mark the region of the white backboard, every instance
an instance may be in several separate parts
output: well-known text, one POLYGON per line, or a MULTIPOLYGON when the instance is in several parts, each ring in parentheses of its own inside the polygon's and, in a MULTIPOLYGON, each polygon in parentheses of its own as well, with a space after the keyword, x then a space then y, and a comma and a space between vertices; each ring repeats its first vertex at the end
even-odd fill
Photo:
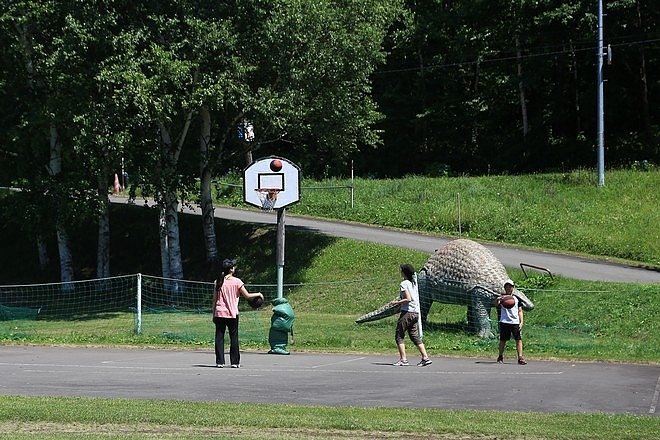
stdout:
POLYGON ((300 197, 300 170, 298 166, 287 159, 276 156, 269 156, 256 160, 244 169, 243 189, 245 202, 254 206, 262 207, 262 199, 259 190, 277 190, 277 197, 271 209, 278 209, 286 207, 299 201, 300 197), (278 161, 281 165, 281 169, 277 169, 278 161))

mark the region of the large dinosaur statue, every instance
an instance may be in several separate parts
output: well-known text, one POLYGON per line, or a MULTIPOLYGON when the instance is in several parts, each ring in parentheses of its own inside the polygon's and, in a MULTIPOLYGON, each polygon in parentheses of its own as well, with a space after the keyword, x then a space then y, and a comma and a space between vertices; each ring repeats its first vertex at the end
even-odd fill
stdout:
MULTIPOLYGON (((426 322, 429 311, 433 301, 450 304, 466 304, 468 308, 467 316, 468 330, 483 338, 494 338, 491 328, 490 311, 496 297, 504 294, 504 284, 509 278, 503 265, 489 250, 479 243, 466 239, 458 239, 450 242, 433 253, 418 273, 418 283, 421 307, 422 322, 426 322)), ((399 312, 396 307, 385 305, 379 309, 362 316, 355 321, 361 323, 384 318, 399 312)), ((531 310, 534 306, 531 300, 521 291, 515 288, 513 294, 517 296, 524 310, 531 310)))

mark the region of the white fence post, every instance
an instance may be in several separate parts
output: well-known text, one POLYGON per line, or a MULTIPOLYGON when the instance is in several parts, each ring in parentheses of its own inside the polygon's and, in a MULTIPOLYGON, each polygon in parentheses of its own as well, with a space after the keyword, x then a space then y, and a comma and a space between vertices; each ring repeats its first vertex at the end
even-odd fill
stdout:
POLYGON ((142 322, 142 311, 141 288, 141 280, 142 278, 141 273, 137 273, 136 306, 136 315, 137 313, 136 322, 135 332, 138 336, 141 334, 142 322))

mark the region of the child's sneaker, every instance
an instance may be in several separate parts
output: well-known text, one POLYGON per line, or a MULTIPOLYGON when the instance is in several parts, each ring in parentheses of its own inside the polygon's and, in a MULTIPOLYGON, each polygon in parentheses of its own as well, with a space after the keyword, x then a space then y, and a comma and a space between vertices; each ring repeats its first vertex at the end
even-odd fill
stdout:
POLYGON ((501 356, 498 356, 497 361, 497 363, 502 364, 503 362, 503 356, 499 355, 501 356))
POLYGON ((518 364, 521 365, 526 365, 527 363, 527 361, 523 358, 519 358, 518 360, 518 364))
POLYGON ((400 359, 399 361, 393 364, 393 366, 408 366, 409 364, 408 360, 402 360, 400 359))
POLYGON ((427 366, 432 364, 432 361, 428 358, 424 359, 422 359, 417 365, 418 367, 422 367, 427 366))

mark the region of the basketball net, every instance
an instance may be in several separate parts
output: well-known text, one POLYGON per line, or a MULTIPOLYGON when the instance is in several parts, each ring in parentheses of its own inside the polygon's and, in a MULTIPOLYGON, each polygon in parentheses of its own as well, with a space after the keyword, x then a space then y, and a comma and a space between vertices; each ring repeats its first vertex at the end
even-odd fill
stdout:
POLYGON ((254 189, 257 193, 261 203, 262 210, 268 212, 273 211, 274 206, 277 200, 277 197, 280 191, 279 189, 267 188, 254 189))

